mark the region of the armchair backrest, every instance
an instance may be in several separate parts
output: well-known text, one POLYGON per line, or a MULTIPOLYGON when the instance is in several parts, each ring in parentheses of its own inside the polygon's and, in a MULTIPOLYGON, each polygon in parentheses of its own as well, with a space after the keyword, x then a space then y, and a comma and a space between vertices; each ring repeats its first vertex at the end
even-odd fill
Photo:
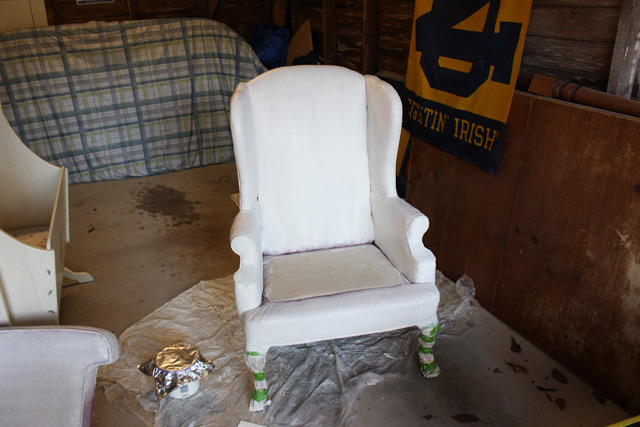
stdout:
MULTIPOLYGON (((238 86, 231 102, 231 124, 241 195, 240 209, 249 209, 259 205, 262 229, 262 249, 265 254, 279 254, 367 243, 374 239, 370 200, 371 190, 368 115, 368 80, 363 75, 345 68, 332 66, 295 66, 275 69, 259 76, 251 81, 238 86)), ((392 152, 391 165, 395 162, 397 142, 392 152)), ((396 130, 399 134, 399 116, 396 130)))

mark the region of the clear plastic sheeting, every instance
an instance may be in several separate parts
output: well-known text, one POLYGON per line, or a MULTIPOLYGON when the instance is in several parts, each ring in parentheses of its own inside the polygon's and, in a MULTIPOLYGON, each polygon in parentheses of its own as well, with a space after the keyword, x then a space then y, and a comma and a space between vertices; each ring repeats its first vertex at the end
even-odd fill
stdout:
POLYGON ((440 271, 436 271, 436 284, 440 292, 440 303, 438 309, 438 318, 441 326, 440 335, 447 335, 456 336, 461 334, 474 325, 476 315, 479 304, 475 298, 475 289, 473 280, 464 273, 455 283, 443 275, 440 271))
MULTIPOLYGON (((385 333, 292 346, 274 347, 269 350, 265 372, 269 385, 269 397, 273 402, 264 413, 250 413, 248 409, 254 378, 244 362, 243 335, 234 305, 233 278, 229 276, 215 281, 203 281, 181 294, 129 328, 119 338, 121 353, 118 362, 99 368, 98 386, 102 387, 108 401, 121 411, 134 414, 149 426, 235 426, 242 420, 268 426, 332 426, 349 425, 355 416, 358 396, 363 388, 380 382, 387 374, 401 374, 418 367, 417 349, 419 329, 413 328, 385 333), (200 391, 186 399, 156 399, 154 379, 137 371, 138 364, 155 356, 161 349, 175 342, 187 342, 197 346, 202 355, 217 365, 212 373, 200 380, 200 391)), ((449 294, 450 285, 445 283, 445 294, 440 301, 446 308, 448 296, 460 299, 453 291, 449 294)), ((443 314, 447 320, 457 312, 449 310, 443 314)), ((459 330, 454 320, 448 320, 451 329, 459 330)), ((448 280, 439 274, 438 281, 448 280)))

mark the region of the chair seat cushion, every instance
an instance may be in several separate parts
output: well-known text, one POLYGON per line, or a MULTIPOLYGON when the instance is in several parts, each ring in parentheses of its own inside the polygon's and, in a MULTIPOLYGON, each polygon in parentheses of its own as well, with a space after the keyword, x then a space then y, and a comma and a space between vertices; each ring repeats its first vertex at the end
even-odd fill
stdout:
POLYGON ((260 307, 243 312, 242 320, 245 336, 245 346, 249 349, 298 344, 389 331, 417 325, 434 324, 438 322, 437 311, 439 300, 439 289, 432 283, 413 284, 409 283, 390 287, 369 289, 295 301, 277 302, 264 302, 260 307))
POLYGON ((371 244, 265 257, 264 260, 264 295, 272 302, 290 301, 366 289, 395 286, 403 283, 403 277, 378 248, 371 244))

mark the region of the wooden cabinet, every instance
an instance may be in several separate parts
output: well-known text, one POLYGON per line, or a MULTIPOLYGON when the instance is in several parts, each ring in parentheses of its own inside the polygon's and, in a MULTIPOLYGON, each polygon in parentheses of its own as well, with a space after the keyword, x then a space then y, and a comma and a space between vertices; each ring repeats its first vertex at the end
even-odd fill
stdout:
POLYGON ((50 25, 59 24, 86 22, 94 20, 110 21, 177 17, 208 17, 208 0, 183 0, 179 1, 171 0, 115 0, 107 3, 77 4, 77 0, 45 0, 48 20, 50 25))

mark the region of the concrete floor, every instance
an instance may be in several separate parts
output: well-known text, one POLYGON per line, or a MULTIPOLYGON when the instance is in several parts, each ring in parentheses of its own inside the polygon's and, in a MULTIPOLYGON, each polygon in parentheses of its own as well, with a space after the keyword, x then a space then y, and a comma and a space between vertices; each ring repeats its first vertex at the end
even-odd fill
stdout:
MULTIPOLYGON (((229 247, 229 230, 237 209, 229 195, 238 191, 235 164, 225 164, 155 176, 97 183, 71 185, 70 190, 71 241, 67 248, 66 265, 74 270, 91 272, 94 282, 64 288, 61 303, 61 324, 102 327, 119 335, 129 326, 201 280, 227 276, 236 270, 239 260, 229 247)), ((437 379, 426 381, 417 372, 395 377, 364 389, 358 401, 355 426, 446 426, 472 423, 496 426, 604 426, 630 416, 609 401, 602 404, 593 395, 593 389, 572 375, 489 314, 482 310, 475 326, 460 337, 441 336, 434 350, 443 372, 437 379), (567 384, 560 383, 553 374, 555 368, 565 374, 567 384), (518 354, 512 351, 512 337, 522 349, 518 354)), ((133 416, 116 411, 97 389, 93 423, 97 427, 144 425, 133 416)))

